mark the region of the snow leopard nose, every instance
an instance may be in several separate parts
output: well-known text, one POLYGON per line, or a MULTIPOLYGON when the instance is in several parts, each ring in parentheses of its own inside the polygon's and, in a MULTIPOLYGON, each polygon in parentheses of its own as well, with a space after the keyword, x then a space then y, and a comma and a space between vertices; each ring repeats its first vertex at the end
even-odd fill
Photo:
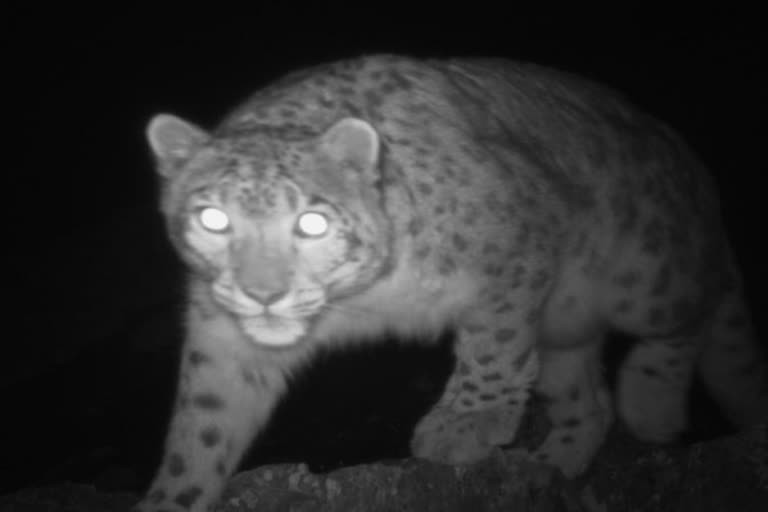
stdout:
POLYGON ((287 295, 289 290, 285 289, 273 290, 249 287, 242 289, 249 297, 258 302, 263 306, 268 306, 277 302, 287 295))

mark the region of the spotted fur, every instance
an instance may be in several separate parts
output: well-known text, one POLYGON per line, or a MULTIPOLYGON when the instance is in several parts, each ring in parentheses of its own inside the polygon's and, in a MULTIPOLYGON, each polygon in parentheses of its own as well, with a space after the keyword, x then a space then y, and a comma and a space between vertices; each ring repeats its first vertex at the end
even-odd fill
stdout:
POLYGON ((255 94, 210 133, 172 116, 159 114, 148 126, 148 137, 164 186, 162 205, 172 240, 190 268, 187 331, 177 404, 168 436, 165 460, 140 510, 205 510, 217 497, 250 441, 263 429, 285 387, 285 376, 323 346, 377 340, 385 330, 428 341, 446 328, 455 330, 457 366, 440 399, 416 427, 412 442, 414 455, 451 463, 473 462, 513 440, 530 392, 535 388, 548 397, 552 432, 531 456, 559 467, 568 477, 581 473, 591 461, 614 417, 613 402, 602 382, 598 356, 608 330, 620 330, 640 339, 621 370, 616 411, 643 440, 669 441, 686 426, 685 395, 696 366, 729 416, 740 423, 765 419, 766 370, 761 363, 720 219, 714 186, 697 159, 673 131, 630 106, 615 93, 575 77, 541 68, 495 60, 424 61, 380 55, 324 65, 292 75, 255 94), (300 230, 306 212, 320 215, 319 235, 300 230), (204 210, 213 209, 217 225, 205 225, 204 210))

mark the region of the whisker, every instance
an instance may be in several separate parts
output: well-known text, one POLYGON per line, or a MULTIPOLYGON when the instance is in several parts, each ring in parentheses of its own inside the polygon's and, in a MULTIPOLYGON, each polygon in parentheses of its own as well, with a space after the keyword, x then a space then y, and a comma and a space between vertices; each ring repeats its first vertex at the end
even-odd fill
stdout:
MULTIPOLYGON (((325 303, 320 307, 324 309, 336 311, 346 314, 359 313, 370 315, 376 314, 376 312, 370 309, 352 305, 343 305, 325 303)), ((317 276, 317 272, 309 265, 305 256, 299 253, 299 258, 302 263, 304 263, 304 267, 312 280, 318 282, 322 281, 317 276)), ((342 280, 347 276, 343 276, 339 278, 342 280)))
POLYGON ((347 314, 354 313, 360 313, 372 315, 376 313, 374 310, 354 305, 347 305, 331 304, 327 303, 321 306, 323 308, 347 314))

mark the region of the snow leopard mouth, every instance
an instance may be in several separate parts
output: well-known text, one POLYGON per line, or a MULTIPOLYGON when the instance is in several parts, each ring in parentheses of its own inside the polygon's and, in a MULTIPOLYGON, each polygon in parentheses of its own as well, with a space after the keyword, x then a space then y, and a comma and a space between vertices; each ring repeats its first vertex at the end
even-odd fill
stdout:
POLYGON ((223 308, 236 317, 241 329, 248 339, 255 344, 269 346, 288 346, 298 344, 308 332, 312 317, 317 314, 317 301, 307 301, 295 305, 286 311, 275 311, 273 306, 264 306, 258 303, 250 301, 244 302, 227 294, 214 292, 214 298, 223 308))
POLYGON ((307 325, 299 319, 290 319, 269 314, 263 314, 252 316, 240 316, 240 325, 245 335, 254 343, 259 345, 276 346, 288 346, 298 344, 304 337, 307 332, 307 325))

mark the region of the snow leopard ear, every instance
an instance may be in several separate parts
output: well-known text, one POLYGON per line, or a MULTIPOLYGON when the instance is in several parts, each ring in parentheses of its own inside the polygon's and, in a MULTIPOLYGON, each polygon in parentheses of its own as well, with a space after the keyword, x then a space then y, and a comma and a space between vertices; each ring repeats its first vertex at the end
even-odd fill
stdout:
POLYGON ((171 176, 209 137, 207 133, 198 127, 175 116, 167 114, 157 114, 149 123, 146 130, 146 135, 153 153, 158 161, 158 172, 166 178, 171 176))
POLYGON ((375 180, 378 174, 376 168, 379 156, 380 146, 380 140, 379 135, 373 127, 366 121, 355 118, 344 118, 334 124, 321 136, 321 147, 324 153, 334 161, 343 166, 348 166, 369 178, 375 180))

